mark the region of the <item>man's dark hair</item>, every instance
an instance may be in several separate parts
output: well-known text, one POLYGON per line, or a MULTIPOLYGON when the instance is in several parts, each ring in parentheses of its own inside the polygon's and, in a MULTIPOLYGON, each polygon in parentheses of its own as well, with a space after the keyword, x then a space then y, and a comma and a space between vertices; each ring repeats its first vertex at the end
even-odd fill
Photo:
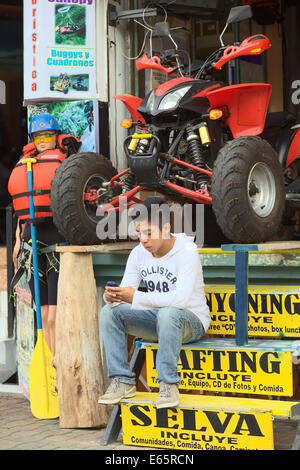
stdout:
POLYGON ((137 204, 137 207, 135 207, 135 213, 131 216, 133 220, 143 221, 146 220, 150 223, 158 226, 161 231, 162 227, 165 223, 171 223, 170 215, 171 215, 169 206, 167 202, 164 198, 157 196, 149 196, 143 201, 137 204))

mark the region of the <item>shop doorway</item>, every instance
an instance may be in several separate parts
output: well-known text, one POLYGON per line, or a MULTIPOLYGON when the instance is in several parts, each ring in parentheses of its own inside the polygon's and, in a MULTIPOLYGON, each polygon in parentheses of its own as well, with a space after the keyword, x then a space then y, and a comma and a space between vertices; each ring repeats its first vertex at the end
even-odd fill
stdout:
POLYGON ((27 141, 26 130, 26 108, 22 106, 23 98, 23 0, 0 0, 0 114, 0 244, 6 244, 5 229, 6 231, 5 216, 5 208, 11 202, 7 190, 7 182, 10 174, 21 153, 23 146, 27 141))

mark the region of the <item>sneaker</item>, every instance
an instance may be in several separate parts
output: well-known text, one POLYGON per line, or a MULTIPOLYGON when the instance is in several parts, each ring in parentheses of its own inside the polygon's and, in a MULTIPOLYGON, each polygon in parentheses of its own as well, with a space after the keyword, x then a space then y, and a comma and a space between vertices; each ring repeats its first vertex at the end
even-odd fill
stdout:
POLYGON ((156 408, 158 409, 162 408, 175 407, 179 404, 179 393, 178 388, 176 384, 168 384, 164 382, 160 382, 159 387, 159 392, 158 397, 156 403, 156 408))
POLYGON ((128 398, 132 397, 136 395, 136 386, 133 384, 129 384, 121 382, 120 381, 119 377, 114 377, 111 382, 105 394, 99 397, 98 402, 100 404, 115 404, 119 403, 122 398, 128 398))

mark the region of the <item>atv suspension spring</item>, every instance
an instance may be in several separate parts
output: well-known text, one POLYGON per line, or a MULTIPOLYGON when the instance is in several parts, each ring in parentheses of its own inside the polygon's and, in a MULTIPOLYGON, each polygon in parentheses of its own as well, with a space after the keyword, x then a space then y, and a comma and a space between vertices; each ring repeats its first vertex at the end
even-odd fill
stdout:
MULTIPOLYGON (((201 168, 205 168, 205 164, 204 151, 202 147, 199 136, 195 132, 193 128, 187 128, 187 139, 188 147, 190 158, 192 164, 201 168)), ((203 173, 196 171, 195 178, 199 186, 206 184, 208 180, 207 176, 203 173)))
POLYGON ((122 193, 124 193, 132 189, 136 186, 136 178, 132 170, 129 170, 124 181, 124 184, 122 188, 122 193))

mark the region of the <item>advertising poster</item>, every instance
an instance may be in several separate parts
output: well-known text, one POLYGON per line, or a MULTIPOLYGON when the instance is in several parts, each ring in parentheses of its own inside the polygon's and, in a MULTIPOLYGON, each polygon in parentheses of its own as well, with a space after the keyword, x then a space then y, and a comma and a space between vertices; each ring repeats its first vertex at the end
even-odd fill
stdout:
POLYGON ((82 143, 79 152, 99 152, 99 136, 98 113, 98 102, 95 100, 88 100, 86 101, 74 101, 68 102, 46 103, 42 105, 35 105, 28 106, 28 126, 32 117, 41 114, 48 113, 54 116, 57 120, 63 134, 71 134, 80 139, 82 143))
POLYGON ((25 273, 20 280, 16 288, 16 297, 17 327, 17 361, 19 385, 27 398, 30 398, 29 375, 29 368, 34 349, 35 341, 35 331, 34 322, 35 314, 31 304, 31 295, 25 273))
POLYGON ((25 104, 35 100, 56 100, 96 98, 95 31, 95 0, 62 1, 58 0, 29 0, 24 2, 24 54, 24 96, 25 104))
MULTIPOLYGON (((293 396, 292 360, 291 351, 276 351, 252 349, 250 344, 247 349, 228 349, 225 342, 224 349, 205 348, 205 340, 201 340, 202 347, 196 347, 191 343, 190 347, 183 347, 180 352, 180 358, 178 364, 178 371, 181 379, 179 389, 198 390, 213 392, 225 392, 274 395, 281 396, 293 396)), ((157 378, 156 365, 157 346, 146 347, 147 375, 147 383, 152 387, 157 387, 156 376, 157 378)))
POLYGON ((142 393, 144 400, 140 404, 121 402, 123 434, 123 443, 127 445, 144 446, 159 448, 176 449, 183 451, 204 450, 273 450, 273 431, 272 416, 270 412, 250 412, 246 410, 229 410, 225 410, 214 408, 208 402, 208 408, 199 408, 200 397, 184 399, 178 407, 174 408, 157 409, 152 401, 153 399, 149 393, 142 393))
MULTIPOLYGON (((284 338, 289 337, 300 338, 300 295, 299 286, 249 286, 248 293, 249 308, 248 309, 248 333, 249 337, 273 337, 284 338)), ((209 335, 235 335, 235 290, 234 286, 214 286, 212 285, 205 288, 207 303, 209 307, 211 316, 211 323, 207 333, 209 335)))

